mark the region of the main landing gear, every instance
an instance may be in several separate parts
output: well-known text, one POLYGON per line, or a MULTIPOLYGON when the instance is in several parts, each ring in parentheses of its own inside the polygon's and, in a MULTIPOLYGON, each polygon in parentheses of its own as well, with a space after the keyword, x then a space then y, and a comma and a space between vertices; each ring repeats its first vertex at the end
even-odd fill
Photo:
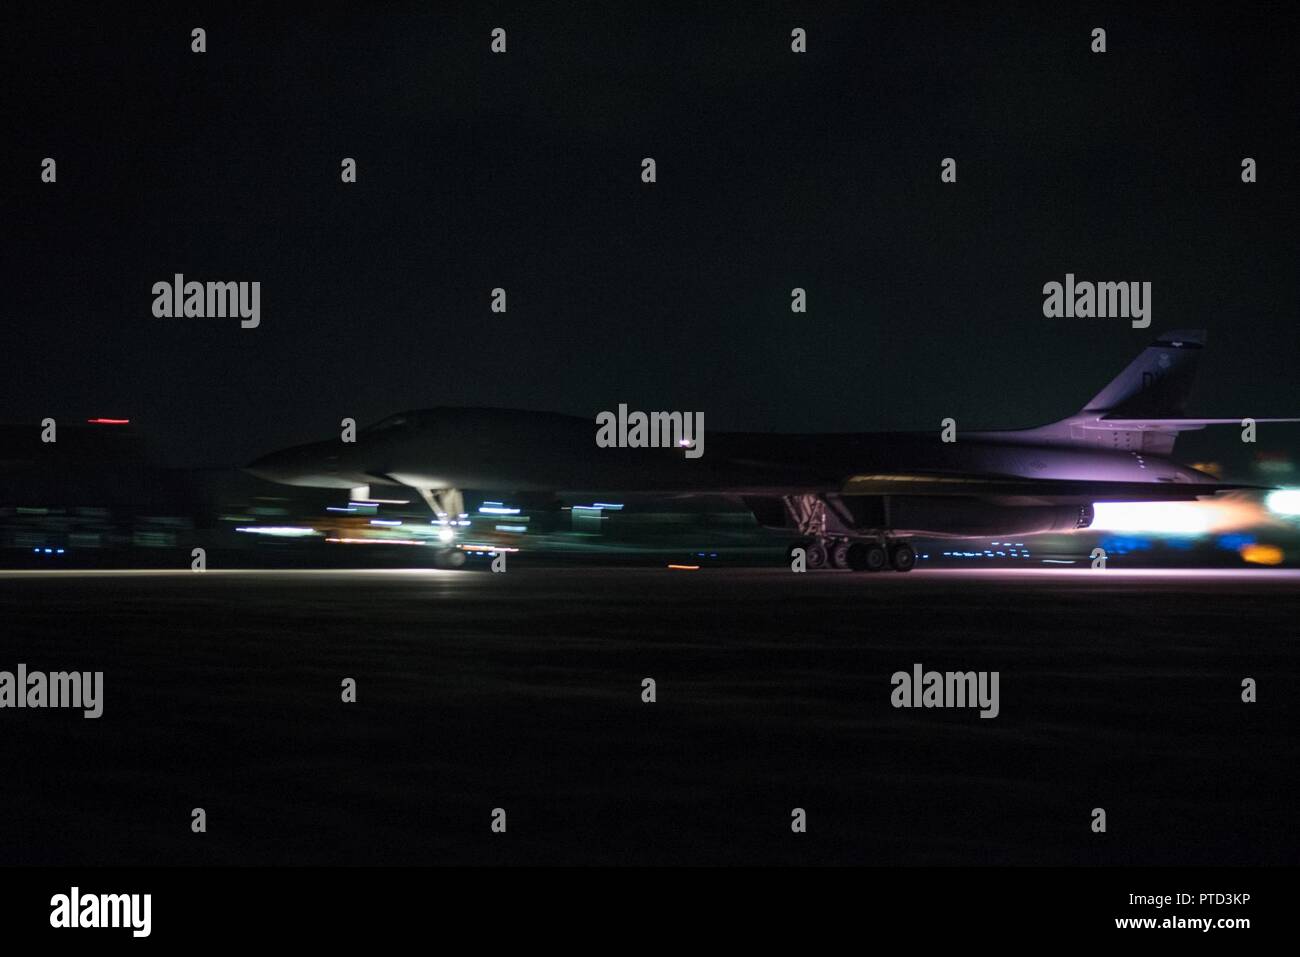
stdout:
POLYGON ((806 568, 810 570, 830 568, 847 569, 855 571, 879 572, 889 568, 899 572, 911 571, 916 565, 916 550, 906 541, 881 542, 873 540, 851 539, 800 539, 791 544, 787 552, 787 561, 793 562, 796 547, 804 551, 806 568))
POLYGON ((879 572, 887 568, 906 573, 916 566, 916 551, 906 540, 890 538, 888 500, 886 496, 882 515, 883 523, 864 521, 861 514, 855 515, 839 496, 801 494, 783 497, 787 528, 795 529, 800 536, 788 549, 787 562, 795 562, 794 549, 803 549, 806 570, 836 568, 857 571, 879 572))

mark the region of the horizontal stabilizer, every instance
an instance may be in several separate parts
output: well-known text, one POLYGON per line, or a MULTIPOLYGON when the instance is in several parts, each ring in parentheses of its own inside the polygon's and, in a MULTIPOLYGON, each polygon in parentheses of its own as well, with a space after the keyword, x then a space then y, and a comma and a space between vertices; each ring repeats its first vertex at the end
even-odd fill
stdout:
MULTIPOLYGON (((1159 418, 1127 419, 1104 416, 1091 427, 1162 431, 1187 431, 1200 429, 1210 425, 1229 425, 1242 426, 1248 417, 1226 418, 1159 418)), ((1300 422, 1300 418, 1249 418, 1253 423, 1291 423, 1300 422)))

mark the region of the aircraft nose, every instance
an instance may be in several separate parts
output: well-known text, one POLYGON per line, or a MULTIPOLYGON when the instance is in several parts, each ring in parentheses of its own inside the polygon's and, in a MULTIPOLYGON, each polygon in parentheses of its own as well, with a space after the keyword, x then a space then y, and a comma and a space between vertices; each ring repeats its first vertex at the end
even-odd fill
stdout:
POLYGON ((258 458, 244 467, 243 471, 268 481, 284 483, 290 482, 300 470, 301 458, 295 449, 289 449, 268 454, 258 458))
POLYGON ((364 484, 366 480, 357 481, 345 474, 340 462, 340 453, 336 443, 324 442, 295 447, 275 452, 257 459, 245 467, 244 471, 259 478, 282 484, 311 487, 336 488, 349 488, 364 484))

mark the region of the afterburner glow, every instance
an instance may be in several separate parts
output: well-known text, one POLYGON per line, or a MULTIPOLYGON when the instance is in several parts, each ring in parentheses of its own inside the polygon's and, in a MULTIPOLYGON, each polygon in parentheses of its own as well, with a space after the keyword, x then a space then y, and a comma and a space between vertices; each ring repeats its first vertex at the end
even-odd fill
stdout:
POLYGON ((1280 489, 1270 493, 1266 499, 1267 507, 1276 514, 1292 516, 1300 515, 1300 489, 1280 489))
POLYGON ((1230 499, 1211 501, 1128 503, 1097 503, 1094 507, 1094 518, 1091 529, 1103 531, 1159 533, 1190 536, 1238 529, 1258 524, 1265 517, 1255 502, 1230 499))

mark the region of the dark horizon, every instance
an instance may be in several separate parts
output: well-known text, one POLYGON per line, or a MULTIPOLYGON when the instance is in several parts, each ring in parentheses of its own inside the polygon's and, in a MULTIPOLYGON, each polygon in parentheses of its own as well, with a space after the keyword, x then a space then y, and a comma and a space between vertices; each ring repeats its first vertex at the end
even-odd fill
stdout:
POLYGON ((1270 7, 1226 11, 1169 4, 1136 13, 1117 6, 993 17, 977 9, 936 5, 859 13, 726 5, 688 16, 560 10, 420 12, 219 15, 188 11, 30 14, 8 32, 10 140, 3 156, 11 255, 6 258, 6 421, 123 416, 150 432, 175 464, 241 464, 272 449, 332 433, 343 415, 365 423, 402 409, 449 405, 509 406, 587 416, 614 406, 701 409, 718 430, 849 431, 932 429, 947 415, 968 428, 1035 426, 1072 412, 1158 332, 1204 326, 1211 336, 1192 411, 1227 416, 1295 415, 1297 271, 1293 39, 1270 7), (1084 279, 1153 282, 1153 324, 1140 330, 1119 319, 1044 319, 1041 287, 1069 271, 1084 279), (154 319, 150 286, 179 272, 198 281, 261 281, 262 325, 245 331, 234 319, 154 319), (489 52, 489 30, 508 29, 508 53, 489 52), (790 53, 790 28, 808 30, 808 53, 790 53), (1089 30, 1107 28, 1108 52, 1089 52, 1089 30), (341 158, 357 158, 358 183, 340 183, 341 158), (807 289, 808 313, 790 313, 791 288, 807 289), (940 183, 940 159, 958 160, 958 182, 940 183), (1241 157, 1258 161, 1258 183, 1240 182, 1241 157), (190 52, 191 27, 207 29, 207 53, 190 52), (490 290, 507 289, 508 313, 489 311, 490 290), (58 160, 58 183, 39 181, 44 156, 58 160), (640 182, 642 157, 657 159, 658 182, 640 182))

